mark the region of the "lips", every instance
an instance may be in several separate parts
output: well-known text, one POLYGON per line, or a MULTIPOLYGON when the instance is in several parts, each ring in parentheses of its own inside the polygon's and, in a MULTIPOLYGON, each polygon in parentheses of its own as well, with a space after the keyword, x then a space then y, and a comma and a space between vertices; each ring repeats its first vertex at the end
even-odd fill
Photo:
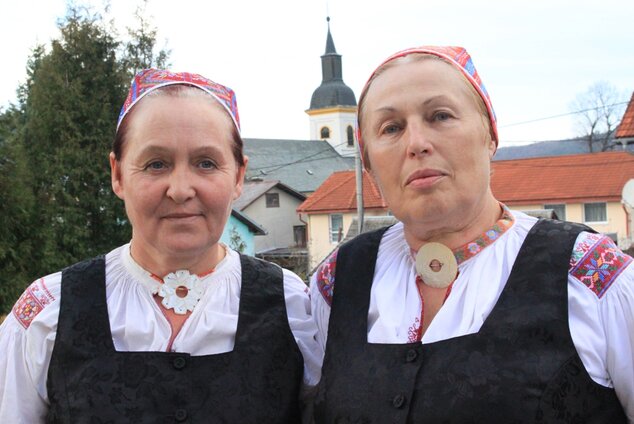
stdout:
POLYGON ((196 213, 189 213, 181 212, 183 213, 178 212, 180 213, 170 213, 163 216, 164 219, 185 219, 200 216, 200 214, 196 213))
POLYGON ((439 179, 447 175, 441 171, 432 169, 424 169, 415 171, 407 178, 405 185, 420 185, 427 186, 432 184, 439 179))

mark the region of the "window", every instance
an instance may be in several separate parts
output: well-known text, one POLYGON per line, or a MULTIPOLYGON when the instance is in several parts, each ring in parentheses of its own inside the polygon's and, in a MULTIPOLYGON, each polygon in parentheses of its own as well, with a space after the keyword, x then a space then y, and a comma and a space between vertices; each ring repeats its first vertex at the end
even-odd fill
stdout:
POLYGON ((343 237, 343 216, 340 214, 333 214, 329 216, 330 220, 330 243, 338 243, 343 237))
POLYGON ((279 203, 279 193, 265 193, 266 203, 266 207, 269 208, 279 208, 280 204, 279 203))
POLYGON ((328 127, 322 127, 320 131, 320 135, 322 139, 325 139, 330 138, 330 131, 328 127))
POLYGON ((300 226, 295 226, 293 227, 294 239, 296 247, 306 247, 306 226, 302 225, 300 226))
POLYGON ((354 132, 353 127, 349 125, 347 128, 347 145, 349 146, 353 146, 354 144, 354 132))
POLYGON ((606 203, 602 202, 600 203, 590 203, 584 204, 584 222, 607 222, 607 208, 606 203))
POLYGON ((566 205, 564 204, 545 204, 543 209, 549 209, 554 211, 557 216, 558 220, 565 220, 566 218, 566 205))

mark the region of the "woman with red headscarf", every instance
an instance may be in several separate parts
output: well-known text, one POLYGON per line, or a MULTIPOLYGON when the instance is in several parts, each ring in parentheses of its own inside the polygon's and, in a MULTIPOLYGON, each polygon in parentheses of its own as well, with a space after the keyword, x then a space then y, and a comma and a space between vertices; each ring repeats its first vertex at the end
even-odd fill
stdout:
POLYGON ((0 423, 210 423, 295 423, 300 421, 300 387, 315 385, 319 378, 320 349, 316 342, 306 285, 294 274, 275 265, 239 254, 219 241, 235 200, 241 193, 247 160, 243 154, 237 106, 233 91, 199 75, 149 69, 136 75, 120 116, 110 160, 113 192, 124 201, 132 231, 131 242, 99 257, 37 280, 25 291, 0 329, 0 423))
POLYGON ((326 354, 315 407, 317 423, 415 423, 547 422, 612 423, 634 420, 634 268, 631 257, 618 250, 611 239, 580 225, 551 220, 539 220, 507 208, 495 198, 490 187, 491 163, 498 141, 495 116, 489 96, 468 54, 464 48, 427 46, 398 52, 381 64, 366 83, 359 101, 358 120, 359 142, 366 170, 372 174, 398 223, 382 230, 362 234, 333 253, 311 278, 313 313, 326 354))

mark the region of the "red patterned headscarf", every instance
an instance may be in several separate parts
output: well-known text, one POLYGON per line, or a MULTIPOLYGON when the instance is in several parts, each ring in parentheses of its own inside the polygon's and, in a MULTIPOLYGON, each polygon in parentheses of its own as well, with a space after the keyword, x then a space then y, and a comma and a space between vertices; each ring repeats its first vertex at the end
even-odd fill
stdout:
MULTIPOLYGON (((496 144, 499 142, 495 113, 493 109, 489 95, 477 71, 469 54, 463 47, 451 46, 421 46, 400 51, 390 56, 375 69, 364 86, 362 92, 361 99, 365 98, 364 94, 368 89, 370 84, 378 70, 391 61, 412 54, 427 54, 436 56, 441 58, 461 72, 471 84, 483 100, 487 110, 493 136, 496 144)), ((363 153, 362 135, 359 127, 357 127, 357 135, 359 147, 363 153)), ((361 103, 357 109, 361 111, 361 103)))
POLYGON ((123 119, 135 104, 151 91, 170 85, 180 84, 194 86, 208 93, 221 104, 231 117, 236 128, 240 133, 240 123, 235 93, 229 88, 214 82, 200 75, 186 72, 175 73, 167 70, 145 69, 136 74, 132 81, 128 95, 122 107, 117 124, 117 131, 123 119))

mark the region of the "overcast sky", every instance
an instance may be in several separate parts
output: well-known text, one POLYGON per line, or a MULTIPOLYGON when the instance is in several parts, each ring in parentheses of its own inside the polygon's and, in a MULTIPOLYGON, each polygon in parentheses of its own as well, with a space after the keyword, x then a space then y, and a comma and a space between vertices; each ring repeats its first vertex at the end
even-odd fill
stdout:
MULTIPOLYGON (((464 0, 429 1, 421 0, 265 0, 181 1, 151 0, 145 14, 152 17, 159 31, 159 42, 171 50, 172 70, 196 72, 236 90, 244 137, 309 139, 309 121, 305 111, 309 106, 311 95, 321 82, 320 56, 324 53, 327 33, 326 14, 331 16, 331 30, 337 51, 343 58, 343 80, 358 95, 369 74, 383 59, 398 50, 424 44, 461 45, 467 48, 491 96, 500 128, 501 146, 509 146, 519 142, 559 139, 577 135, 572 116, 542 120, 529 124, 514 124, 569 113, 570 103, 596 81, 607 81, 621 92, 623 101, 628 101, 634 89, 634 0, 587 1, 583 0, 482 1, 464 0)), ((0 0, 0 38, 2 45, 2 62, 0 84, 0 107, 15 101, 15 90, 25 79, 26 62, 34 45, 58 36, 57 21, 66 14, 66 0, 0 0)), ((122 30, 133 23, 132 15, 137 3, 133 0, 111 0, 110 15, 122 30)), ((104 1, 94 0, 76 3, 94 5, 96 10, 102 10, 104 1)))

